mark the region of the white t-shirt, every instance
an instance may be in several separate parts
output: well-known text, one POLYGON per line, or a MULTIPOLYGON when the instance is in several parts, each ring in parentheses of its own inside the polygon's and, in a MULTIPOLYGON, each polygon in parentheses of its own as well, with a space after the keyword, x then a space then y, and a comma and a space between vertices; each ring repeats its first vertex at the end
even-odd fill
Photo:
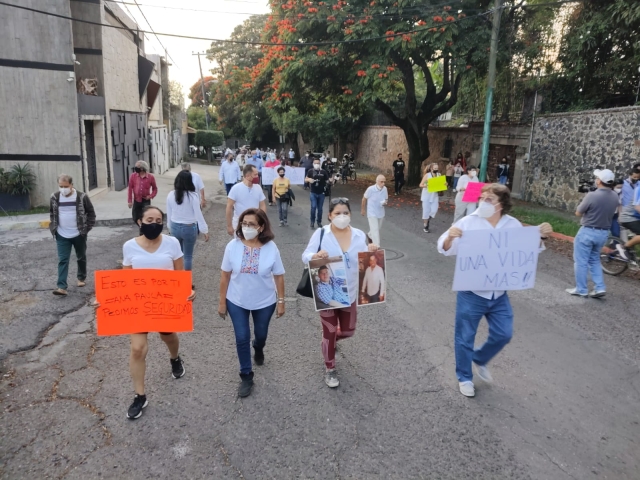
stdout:
POLYGON ((371 185, 365 192, 364 196, 367 200, 367 217, 384 218, 385 214, 385 210, 383 204, 388 200, 388 192, 386 187, 378 189, 377 185, 371 185))
POLYGON ((257 310, 275 304, 277 299, 275 282, 272 275, 283 275, 285 271, 281 258, 279 250, 274 242, 270 241, 259 248, 251 248, 244 245, 240 239, 236 238, 228 243, 225 249, 221 269, 226 272, 232 272, 227 292, 226 299, 238 306, 250 310, 257 310))
POLYGON ((66 197, 60 193, 58 205, 58 224, 57 233, 64 238, 74 238, 80 235, 80 233, 77 227, 77 213, 76 209, 77 195, 75 188, 70 196, 66 197))
POLYGON ((204 184, 202 179, 199 174, 195 172, 191 172, 192 178, 192 180, 196 189, 198 196, 200 195, 200 191, 204 189, 204 184))
POLYGON ((166 207, 167 215, 167 224, 170 228, 171 223, 175 223, 188 225, 197 223, 200 232, 205 234, 208 233, 208 227, 204 219, 200 206, 200 199, 198 194, 194 192, 185 192, 183 199, 182 204, 177 204, 175 190, 168 193, 166 207))
POLYGON ((261 186, 258 184, 254 184, 250 187, 247 187, 242 181, 232 187, 228 195, 229 199, 234 200, 233 227, 235 230, 240 215, 246 210, 250 208, 259 208, 260 202, 265 200, 265 196, 261 186))
POLYGON ((133 239, 126 242, 123 247, 123 266, 131 266, 135 269, 155 269, 174 270, 174 266, 173 262, 183 256, 179 241, 176 238, 161 234, 162 241, 158 249, 154 252, 150 253, 145 250, 133 239))

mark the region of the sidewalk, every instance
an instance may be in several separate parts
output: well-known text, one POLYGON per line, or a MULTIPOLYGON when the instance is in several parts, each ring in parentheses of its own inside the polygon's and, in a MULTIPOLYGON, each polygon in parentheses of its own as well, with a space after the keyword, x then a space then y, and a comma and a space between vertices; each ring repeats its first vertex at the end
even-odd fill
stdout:
MULTIPOLYGON (((127 188, 120 191, 109 191, 92 200, 96 213, 96 226, 110 226, 127 225, 132 222, 131 213, 127 203, 127 188)), ((35 214, 27 215, 0 217, 0 231, 27 229, 45 229, 49 227, 49 214, 35 214)), ((205 186, 205 195, 208 200, 217 195, 219 166, 192 163, 192 170, 201 176, 205 186)), ((162 175, 155 175, 158 193, 153 202, 164 209, 168 193, 173 190, 173 182, 181 167, 176 167, 169 170, 162 175)))

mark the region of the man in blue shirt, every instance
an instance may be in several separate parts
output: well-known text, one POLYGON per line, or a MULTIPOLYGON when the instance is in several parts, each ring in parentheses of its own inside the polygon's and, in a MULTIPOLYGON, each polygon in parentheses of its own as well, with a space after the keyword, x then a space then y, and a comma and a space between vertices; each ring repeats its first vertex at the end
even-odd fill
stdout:
POLYGON ((640 168, 634 167, 630 172, 628 179, 625 179, 622 188, 621 199, 621 203, 622 207, 626 207, 630 205, 633 201, 634 193, 637 188, 638 184, 638 180, 640 180, 640 168))

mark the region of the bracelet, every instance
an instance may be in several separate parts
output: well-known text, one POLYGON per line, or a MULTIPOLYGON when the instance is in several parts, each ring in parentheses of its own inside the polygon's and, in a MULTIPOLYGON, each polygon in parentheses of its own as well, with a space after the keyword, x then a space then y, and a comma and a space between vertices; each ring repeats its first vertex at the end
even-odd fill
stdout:
POLYGON ((278 299, 277 304, 285 304, 285 301, 283 300, 279 300, 278 299))

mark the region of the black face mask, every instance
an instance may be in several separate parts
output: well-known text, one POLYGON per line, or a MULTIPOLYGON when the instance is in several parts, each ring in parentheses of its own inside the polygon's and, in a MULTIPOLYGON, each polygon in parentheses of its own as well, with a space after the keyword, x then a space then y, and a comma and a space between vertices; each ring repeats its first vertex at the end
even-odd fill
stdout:
POLYGON ((636 184, 638 181, 638 179, 632 179, 630 180, 632 184, 636 184))
POLYGON ((134 167, 134 171, 137 173, 141 173, 142 169, 139 167, 134 167))
POLYGON ((279 175, 280 177, 284 177, 285 175, 285 173, 280 173, 279 175))
POLYGON ((162 232, 163 228, 163 224, 153 223, 149 224, 143 223, 140 226, 140 233, 150 240, 154 240, 158 238, 162 232))

